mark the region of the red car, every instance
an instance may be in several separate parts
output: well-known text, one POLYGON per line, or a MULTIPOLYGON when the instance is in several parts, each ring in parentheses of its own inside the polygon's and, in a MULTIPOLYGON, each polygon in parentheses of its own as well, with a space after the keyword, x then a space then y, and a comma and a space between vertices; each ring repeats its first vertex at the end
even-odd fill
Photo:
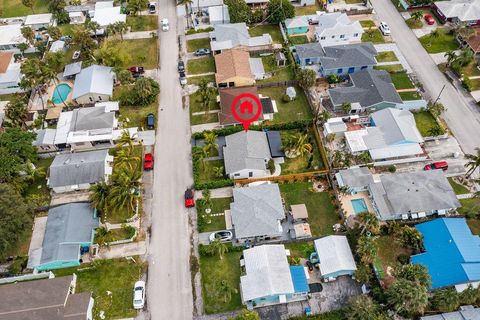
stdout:
POLYGON ((194 193, 192 189, 187 189, 185 192, 184 197, 185 203, 185 207, 190 208, 195 206, 194 193))
POLYGON ((436 22, 435 21, 432 15, 428 14, 427 13, 424 17, 425 20, 428 25, 432 25, 436 22))
POLYGON ((140 66, 133 66, 127 69, 133 74, 142 74, 146 71, 144 71, 144 67, 140 66))
POLYGON ((440 162, 435 162, 431 164, 427 164, 424 168, 425 171, 431 170, 440 169, 444 171, 446 171, 448 168, 448 163, 445 161, 438 161, 440 162))
POLYGON ((152 154, 150 153, 146 153, 144 157, 144 170, 149 170, 153 169, 154 163, 154 158, 152 154))

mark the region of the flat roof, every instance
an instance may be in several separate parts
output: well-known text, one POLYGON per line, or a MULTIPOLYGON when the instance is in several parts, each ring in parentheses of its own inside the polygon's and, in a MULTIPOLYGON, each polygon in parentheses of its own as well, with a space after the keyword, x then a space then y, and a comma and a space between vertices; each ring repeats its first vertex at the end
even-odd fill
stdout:
POLYGON ((24 25, 46 24, 48 24, 52 22, 53 14, 49 13, 44 13, 46 14, 40 14, 28 15, 25 20, 24 25))
POLYGON ((367 129, 360 129, 362 130, 348 131, 344 133, 346 140, 347 143, 349 147, 352 152, 359 152, 368 150, 368 149, 363 138, 364 136, 368 135, 368 133, 367 129))
POLYGON ((26 42, 26 40, 23 36, 21 32, 22 25, 20 24, 14 24, 10 25, 0 25, 0 46, 5 45, 16 45, 21 43, 26 42))

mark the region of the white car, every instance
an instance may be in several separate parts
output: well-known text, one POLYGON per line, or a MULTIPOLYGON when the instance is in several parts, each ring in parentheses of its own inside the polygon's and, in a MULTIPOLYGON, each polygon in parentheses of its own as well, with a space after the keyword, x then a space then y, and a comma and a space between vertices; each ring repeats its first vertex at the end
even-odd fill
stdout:
POLYGON ((221 231, 217 231, 210 234, 209 239, 210 242, 217 240, 221 242, 227 242, 232 241, 233 235, 233 234, 231 231, 227 230, 223 230, 221 231))
POLYGON ((168 31, 169 29, 169 23, 167 18, 163 18, 161 21, 162 32, 163 31, 168 31))
POLYGON ((144 307, 145 301, 145 282, 143 281, 137 281, 134 286, 133 305, 134 309, 141 309, 144 307))
POLYGON ((387 23, 385 22, 381 22, 379 28, 383 35, 387 36, 391 34, 390 28, 389 27, 387 23))

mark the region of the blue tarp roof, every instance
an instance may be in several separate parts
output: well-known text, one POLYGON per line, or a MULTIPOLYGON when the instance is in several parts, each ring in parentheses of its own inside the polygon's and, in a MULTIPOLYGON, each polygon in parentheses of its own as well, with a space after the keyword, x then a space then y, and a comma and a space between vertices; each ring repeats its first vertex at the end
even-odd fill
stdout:
POLYGON ((464 218, 443 218, 419 224, 416 227, 424 237, 424 246, 427 252, 410 257, 412 263, 426 266, 431 277, 431 287, 434 289, 480 280, 480 237, 473 235, 472 234, 464 218))
POLYGON ((309 288, 305 273, 304 268, 303 266, 290 266, 290 272, 292 277, 292 281, 294 286, 294 292, 296 293, 300 293, 309 292, 309 288))

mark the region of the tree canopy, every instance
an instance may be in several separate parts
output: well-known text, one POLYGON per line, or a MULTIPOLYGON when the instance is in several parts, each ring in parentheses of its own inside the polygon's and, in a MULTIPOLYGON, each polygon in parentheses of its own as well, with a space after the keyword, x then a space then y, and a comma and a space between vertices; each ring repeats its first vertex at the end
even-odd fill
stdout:
POLYGON ((228 7, 230 18, 230 22, 233 23, 237 23, 244 22, 248 24, 251 21, 252 17, 252 13, 250 9, 244 0, 225 0, 225 3, 228 7))
POLYGON ((295 15, 295 9, 289 0, 269 0, 267 7, 267 11, 268 21, 273 24, 276 24, 282 22, 288 18, 293 18, 295 15))
POLYGON ((300 86, 301 87, 305 90, 309 89, 311 87, 315 84, 316 80, 316 74, 314 70, 310 69, 299 69, 296 74, 296 77, 300 86))

